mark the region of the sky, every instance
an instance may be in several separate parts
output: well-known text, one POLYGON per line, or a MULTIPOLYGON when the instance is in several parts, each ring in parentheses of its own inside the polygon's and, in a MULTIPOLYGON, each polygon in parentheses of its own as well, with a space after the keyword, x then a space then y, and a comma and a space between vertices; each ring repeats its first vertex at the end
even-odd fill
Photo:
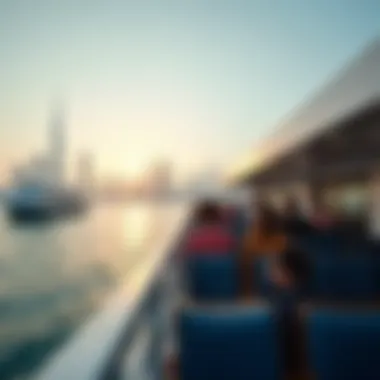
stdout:
POLYGON ((167 159, 173 161, 178 178, 186 179, 204 167, 223 167, 236 158, 273 130, 280 119, 320 87, 328 78, 367 45, 380 31, 380 2, 376 0, 180 0, 131 1, 125 0, 0 0, 0 181, 6 177, 14 166, 45 147, 51 111, 57 103, 63 105, 70 143, 69 168, 74 171, 76 159, 83 150, 94 154, 100 176, 117 175, 138 176, 152 161, 167 159))

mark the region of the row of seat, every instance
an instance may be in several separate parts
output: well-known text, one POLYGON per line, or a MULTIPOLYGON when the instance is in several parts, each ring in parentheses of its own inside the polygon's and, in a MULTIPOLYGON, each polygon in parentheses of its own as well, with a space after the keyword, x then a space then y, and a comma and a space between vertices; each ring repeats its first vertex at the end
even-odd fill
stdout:
POLYGON ((351 237, 348 235, 339 234, 334 232, 315 232, 304 234, 300 236, 293 237, 293 243, 303 249, 307 254, 314 255, 360 255, 365 253, 370 254, 368 253, 377 254, 376 246, 363 237, 351 237))
MULTIPOLYGON (((248 379, 273 380, 285 380, 285 347, 280 331, 280 322, 270 305, 243 306, 236 302, 238 295, 238 264, 236 252, 222 255, 189 255, 183 263, 185 281, 189 295, 196 301, 205 301, 181 310, 179 328, 179 379, 184 380, 244 380, 248 379), (222 301, 216 306, 208 301, 222 301)), ((304 332, 302 342, 306 356, 305 367, 308 371, 303 380, 380 380, 380 311, 367 311, 362 308, 358 311, 337 310, 318 308, 307 312, 301 320, 301 327, 304 332)), ((335 252, 343 246, 341 238, 333 234, 327 234, 320 239, 316 235, 302 236, 298 241, 302 242, 312 261, 312 276, 302 293, 315 299, 352 301, 373 300, 380 294, 380 259, 368 251, 342 255, 335 252)), ((269 291, 266 275, 266 258, 258 258, 252 265, 252 288, 265 296, 269 291)), ((239 225, 235 220, 231 225, 233 231, 241 235, 245 228, 242 218, 239 225)))
MULTIPOLYGON (((380 293, 380 259, 369 255, 344 257, 334 256, 322 256, 313 258, 311 275, 309 281, 301 291, 302 295, 316 299, 329 300, 366 301, 375 299, 380 293)), ((239 279, 238 262, 235 255, 194 256, 187 259, 184 273, 190 297, 200 300, 232 300, 237 298, 239 279)), ((269 290, 267 286, 265 267, 266 258, 259 258, 252 264, 252 283, 253 291, 262 295, 267 295, 269 290)))
MULTIPOLYGON (((309 254, 312 270, 310 280, 302 291, 304 295, 316 299, 371 300, 380 295, 380 254, 364 238, 350 237, 337 231, 323 231, 309 230, 294 239, 294 243, 304 248, 305 254, 309 254)), ((190 295, 207 299, 231 299, 236 296, 238 279, 237 252, 231 252, 228 256, 213 254, 214 258, 208 258, 206 254, 194 255, 186 264, 190 295)), ((264 273, 261 269, 265 267, 265 258, 255 260, 252 271, 253 285, 256 291, 264 296, 268 291, 264 273)), ((230 220, 230 230, 240 238, 246 228, 246 218, 241 210, 236 210, 230 220)))
MULTIPOLYGON (((250 380, 254 379, 265 380, 277 380, 284 379, 284 353, 279 340, 279 325, 274 313, 268 306, 230 308, 226 307, 214 310, 198 308, 183 309, 180 319, 180 380, 250 380)), ((327 380, 380 380, 380 312, 355 312, 335 311, 322 309, 310 312, 304 319, 304 340, 308 371, 311 376, 304 379, 327 380)))

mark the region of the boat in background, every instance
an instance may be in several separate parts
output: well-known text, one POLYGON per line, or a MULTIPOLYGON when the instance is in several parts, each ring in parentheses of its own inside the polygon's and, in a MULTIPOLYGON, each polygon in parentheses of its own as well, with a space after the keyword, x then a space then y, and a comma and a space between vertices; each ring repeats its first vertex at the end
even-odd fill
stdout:
POLYGON ((12 189, 7 197, 6 206, 8 214, 11 220, 18 222, 23 222, 44 221, 81 214, 87 210, 89 203, 85 195, 79 191, 70 189, 47 186, 46 184, 29 182, 21 184, 12 189))

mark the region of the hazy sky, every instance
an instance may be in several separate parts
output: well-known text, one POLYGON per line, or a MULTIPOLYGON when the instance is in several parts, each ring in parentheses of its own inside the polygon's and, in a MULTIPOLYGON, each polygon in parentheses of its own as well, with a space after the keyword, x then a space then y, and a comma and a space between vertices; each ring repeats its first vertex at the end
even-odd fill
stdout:
POLYGON ((51 108, 60 98, 66 109, 68 130, 70 135, 71 161, 82 149, 94 151, 101 173, 132 173, 158 157, 172 158, 183 177, 205 164, 225 163, 249 148, 255 140, 268 133, 280 118, 322 84, 325 80, 380 32, 380 0, 202 0, 119 1, 115 0, 0 0, 0 174, 3 178, 11 166, 44 147, 51 108))

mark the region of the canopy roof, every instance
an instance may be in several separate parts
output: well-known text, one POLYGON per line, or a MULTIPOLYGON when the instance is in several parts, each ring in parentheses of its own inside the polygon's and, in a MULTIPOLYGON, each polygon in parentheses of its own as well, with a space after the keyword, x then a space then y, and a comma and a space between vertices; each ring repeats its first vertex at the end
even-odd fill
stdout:
POLYGON ((377 103, 380 98, 380 38, 368 46, 360 56, 344 69, 326 86, 309 101, 304 104, 282 123, 278 127, 274 133, 256 146, 231 169, 228 174, 229 180, 235 183, 241 183, 258 175, 290 153, 338 127, 345 120, 377 103))

